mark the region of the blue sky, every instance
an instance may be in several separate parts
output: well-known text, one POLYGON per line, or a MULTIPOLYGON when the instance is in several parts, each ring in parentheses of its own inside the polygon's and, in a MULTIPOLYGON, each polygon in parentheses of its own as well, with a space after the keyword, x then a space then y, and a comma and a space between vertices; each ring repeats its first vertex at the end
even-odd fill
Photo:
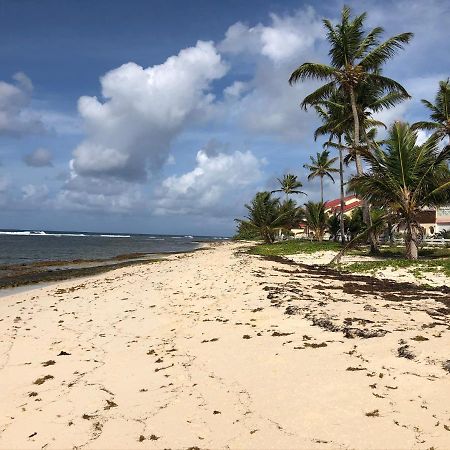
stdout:
MULTIPOLYGON (((239 1, 69 1, 0 1, 0 8, 0 228, 12 228, 195 234, 232 234, 234 227, 233 218, 244 215, 243 205, 259 189, 274 189, 276 178, 289 171, 299 174, 311 199, 319 199, 318 183, 307 183, 303 165, 321 146, 311 136, 318 123, 313 113, 301 111, 297 104, 314 87, 312 83, 289 88, 287 80, 292 70, 304 61, 328 61, 321 18, 337 19, 343 2, 239 1)), ((450 1, 412 1, 389 2, 349 1, 355 12, 368 11, 368 26, 383 25, 386 36, 410 30, 416 34, 412 43, 385 67, 385 73, 403 83, 414 99, 380 115, 387 124, 397 119, 411 121, 426 118, 419 98, 433 98, 439 80, 450 76, 450 1)), ((327 197, 335 197, 338 187, 326 184, 327 197)))

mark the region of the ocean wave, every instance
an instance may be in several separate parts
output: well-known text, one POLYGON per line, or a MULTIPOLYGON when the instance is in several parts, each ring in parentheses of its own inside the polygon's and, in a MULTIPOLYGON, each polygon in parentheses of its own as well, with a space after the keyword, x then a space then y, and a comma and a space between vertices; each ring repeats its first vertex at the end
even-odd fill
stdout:
POLYGON ((56 233, 41 231, 0 231, 0 235, 33 236, 41 236, 64 237, 97 237, 120 238, 130 238, 130 235, 122 235, 104 234, 100 235, 96 234, 74 233, 56 233))

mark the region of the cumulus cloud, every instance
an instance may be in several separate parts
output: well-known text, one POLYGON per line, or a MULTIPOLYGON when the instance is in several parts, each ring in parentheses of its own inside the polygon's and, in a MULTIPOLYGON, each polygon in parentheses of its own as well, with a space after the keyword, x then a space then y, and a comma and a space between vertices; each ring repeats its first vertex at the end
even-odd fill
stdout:
POLYGON ((79 112, 87 132, 87 138, 74 150, 72 164, 73 171, 80 176, 102 177, 106 176, 129 181, 142 181, 146 179, 149 172, 157 171, 168 159, 170 142, 182 129, 204 113, 213 102, 214 97, 210 92, 210 85, 212 81, 225 75, 227 68, 212 43, 198 41, 196 46, 181 50, 178 55, 169 57, 163 64, 145 68, 131 62, 109 72, 101 78, 103 100, 96 97, 81 97, 78 104, 79 112))
POLYGON ((179 176, 174 175, 165 179, 157 193, 156 214, 192 214, 220 216, 233 214, 235 210, 241 208, 247 196, 247 188, 262 178, 261 169, 265 162, 257 157, 250 151, 236 151, 232 153, 212 153, 202 148, 196 155, 196 167, 192 170, 179 176))
POLYGON ((316 120, 314 116, 299 109, 300 100, 315 87, 314 83, 303 83, 293 87, 288 85, 288 79, 293 69, 302 62, 309 59, 316 60, 321 54, 320 45, 323 40, 323 31, 321 21, 312 7, 307 7, 292 14, 282 16, 270 14, 270 22, 267 26, 260 23, 254 26, 249 26, 239 22, 229 28, 218 48, 233 61, 242 64, 240 57, 244 57, 246 67, 253 77, 248 81, 236 80, 224 90, 224 108, 237 125, 252 133, 265 133, 282 139, 299 140, 311 131, 312 123, 316 120))
POLYGON ((45 185, 41 185, 29 184, 22 187, 22 198, 24 201, 32 204, 41 203, 47 199, 49 194, 49 188, 45 185))
POLYGON ((312 7, 308 7, 291 15, 280 16, 276 14, 270 14, 271 24, 267 26, 260 23, 255 26, 251 27, 239 22, 229 27, 224 38, 219 47, 222 52, 233 54, 260 54, 265 56, 276 63, 288 60, 300 54, 314 45, 316 40, 323 36, 323 31, 321 23, 316 13, 312 7))
POLYGON ((24 156, 23 160, 25 164, 31 167, 47 167, 52 166, 52 153, 48 150, 44 148, 37 148, 32 152, 24 156))
POLYGON ((19 72, 13 76, 14 83, 8 83, 4 81, 0 81, 0 135, 20 136, 25 134, 39 132, 43 131, 44 127, 40 118, 29 109, 33 90, 33 86, 30 79, 23 73, 19 72))
POLYGON ((54 203, 57 209, 101 212, 128 213, 132 211, 140 210, 144 211, 149 209, 148 200, 146 200, 139 186, 129 182, 112 178, 102 178, 91 176, 78 176, 73 170, 66 180, 54 203))

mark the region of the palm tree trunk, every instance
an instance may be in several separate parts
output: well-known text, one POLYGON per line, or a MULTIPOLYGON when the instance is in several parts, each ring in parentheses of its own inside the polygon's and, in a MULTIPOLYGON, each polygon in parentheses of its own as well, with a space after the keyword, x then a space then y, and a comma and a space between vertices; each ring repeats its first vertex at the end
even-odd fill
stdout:
MULTIPOLYGON (((350 97, 353 116, 354 122, 354 148, 355 152, 356 168, 358 176, 362 176, 363 170, 361 156, 359 152, 360 140, 360 124, 357 109, 355 95, 353 87, 350 90, 350 97)), ((370 205, 364 199, 362 202, 363 214, 363 218, 364 222, 368 228, 371 227, 370 205)), ((379 253, 378 245, 375 238, 375 237, 372 231, 369 235, 370 248, 370 254, 379 253)))
POLYGON ((321 201, 323 204, 323 176, 320 176, 321 193, 321 201))
POLYGON ((412 223, 408 222, 407 221, 406 228, 405 242, 406 248, 406 258, 409 259, 414 260, 418 259, 418 238, 416 229, 412 223))
POLYGON ((339 134, 338 140, 339 158, 339 163, 340 185, 340 207, 341 211, 340 216, 340 224, 341 242, 343 246, 345 243, 345 235, 344 212, 345 203, 344 196, 344 182, 343 155, 342 142, 342 138, 339 134))

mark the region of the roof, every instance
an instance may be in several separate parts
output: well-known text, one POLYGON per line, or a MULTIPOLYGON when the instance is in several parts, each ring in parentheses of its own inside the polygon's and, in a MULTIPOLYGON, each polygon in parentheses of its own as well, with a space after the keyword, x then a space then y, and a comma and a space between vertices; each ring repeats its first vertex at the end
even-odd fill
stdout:
MULTIPOLYGON (((326 209, 329 208, 333 208, 337 206, 340 206, 340 198, 337 198, 337 199, 326 201, 324 205, 326 209)), ((359 200, 355 195, 352 195, 344 197, 344 202, 354 199, 359 201, 359 200)))
MULTIPOLYGON (((351 195, 343 198, 345 203, 344 208, 344 213, 352 210, 361 206, 363 202, 354 195, 351 195)), ((335 213, 341 211, 340 205, 341 199, 340 198, 325 202, 324 207, 325 205, 325 210, 331 210, 335 213)))

